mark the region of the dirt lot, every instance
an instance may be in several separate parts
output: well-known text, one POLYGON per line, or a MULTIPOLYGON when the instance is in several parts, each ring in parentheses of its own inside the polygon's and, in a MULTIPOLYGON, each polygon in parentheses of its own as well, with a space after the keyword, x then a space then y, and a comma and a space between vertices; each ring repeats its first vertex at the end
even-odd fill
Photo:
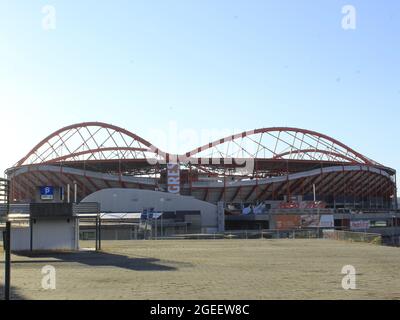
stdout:
MULTIPOLYGON (((87 252, 56 254, 42 254, 29 257, 13 255, 12 275, 13 299, 28 299, 286 299, 400 299, 400 249, 364 244, 359 244, 327 240, 171 240, 167 241, 103 241, 103 253, 87 252), (354 265, 357 273, 356 281, 357 289, 345 291, 341 286, 342 276, 341 271, 344 265, 354 265), (41 284, 42 279, 41 268, 46 265, 53 265, 56 271, 56 290, 43 290, 41 284)), ((0 273, 4 274, 3 254, 1 254, 0 273)), ((82 242, 81 247, 94 245, 82 242)))

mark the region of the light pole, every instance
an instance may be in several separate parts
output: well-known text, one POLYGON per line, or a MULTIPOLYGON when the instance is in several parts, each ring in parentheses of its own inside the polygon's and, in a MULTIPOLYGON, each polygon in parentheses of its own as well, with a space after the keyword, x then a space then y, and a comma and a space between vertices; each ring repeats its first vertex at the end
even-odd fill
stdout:
POLYGON ((158 233, 157 226, 157 218, 158 218, 153 212, 153 218, 155 221, 155 240, 157 240, 157 231, 158 233))
MULTIPOLYGON (((320 207, 318 203, 317 208, 317 218, 318 216, 317 220, 318 226, 317 230, 318 238, 320 238, 320 207)), ((314 183, 313 185, 313 193, 314 205, 316 205, 316 187, 314 183)))
POLYGON ((314 204, 316 201, 316 188, 314 183, 313 185, 313 194, 314 204))
POLYGON ((161 199, 160 197, 161 207, 161 227, 160 225, 161 231, 161 237, 165 236, 164 235, 163 228, 163 217, 164 207, 164 203, 165 199, 162 197, 161 199))

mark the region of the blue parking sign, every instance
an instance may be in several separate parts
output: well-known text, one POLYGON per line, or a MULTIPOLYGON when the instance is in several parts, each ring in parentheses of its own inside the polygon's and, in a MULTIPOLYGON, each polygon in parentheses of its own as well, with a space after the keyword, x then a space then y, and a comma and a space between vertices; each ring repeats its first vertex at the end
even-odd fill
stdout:
POLYGON ((44 186, 40 187, 40 195, 42 200, 53 200, 54 198, 54 187, 50 186, 44 186))

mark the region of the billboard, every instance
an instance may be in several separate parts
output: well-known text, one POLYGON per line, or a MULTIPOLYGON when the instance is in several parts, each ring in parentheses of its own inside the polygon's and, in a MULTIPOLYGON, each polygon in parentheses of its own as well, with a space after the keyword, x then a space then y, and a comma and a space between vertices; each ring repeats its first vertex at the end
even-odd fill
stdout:
POLYGON ((175 163, 168 163, 167 166, 167 191, 170 193, 179 194, 180 192, 180 171, 179 164, 175 163))
POLYGON ((302 215, 301 218, 301 227, 304 228, 318 228, 316 227, 323 228, 333 228, 334 226, 334 216, 332 215, 302 215))
POLYGON ((301 216, 299 215, 276 215, 275 218, 276 229, 283 230, 293 229, 298 228, 301 224, 301 216))
POLYGON ((321 215, 319 225, 319 227, 324 228, 334 228, 334 216, 332 215, 321 215))
POLYGON ((308 228, 319 227, 319 216, 317 215, 301 215, 301 227, 306 228, 308 228))
POLYGON ((370 222, 369 226, 372 227, 387 227, 388 225, 387 221, 383 220, 379 220, 377 221, 370 221, 370 222))
POLYGON ((368 220, 351 220, 350 223, 350 229, 353 230, 362 230, 369 229, 370 225, 370 221, 368 220))
POLYGON ((285 230, 291 229, 306 228, 334 228, 334 216, 332 215, 276 215, 275 217, 276 229, 285 230))
POLYGON ((278 208, 283 209, 311 209, 326 208, 326 203, 322 201, 315 201, 317 202, 311 201, 299 201, 301 202, 295 201, 291 201, 289 202, 281 202, 278 206, 278 208))

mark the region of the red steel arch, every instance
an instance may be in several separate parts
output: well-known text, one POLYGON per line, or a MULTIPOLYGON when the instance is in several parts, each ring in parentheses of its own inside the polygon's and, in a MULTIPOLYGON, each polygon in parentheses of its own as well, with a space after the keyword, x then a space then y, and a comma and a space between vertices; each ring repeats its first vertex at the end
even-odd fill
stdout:
POLYGON ((52 133, 41 141, 24 157, 17 162, 16 166, 44 163, 49 163, 72 159, 82 156, 86 156, 86 159, 95 159, 99 158, 106 159, 110 159, 116 156, 120 158, 136 158, 142 155, 145 159, 148 155, 163 158, 164 153, 146 140, 135 134, 127 130, 117 126, 101 122, 83 122, 64 127, 52 133), (59 154, 63 148, 66 154, 59 154))
POLYGON ((310 153, 319 154, 329 155, 335 158, 340 159, 347 161, 351 163, 353 162, 356 163, 353 159, 349 157, 336 152, 332 152, 324 150, 312 149, 302 149, 300 150, 293 150, 278 154, 273 157, 273 159, 284 159, 285 156, 289 155, 301 154, 305 155, 310 153))
POLYGON ((202 156, 207 152, 212 155, 217 154, 221 157, 232 158, 232 151, 230 154, 226 149, 221 151, 220 147, 225 144, 233 143, 236 144, 236 149, 245 153, 251 158, 262 158, 258 155, 263 151, 268 151, 269 156, 264 158, 277 159, 282 159, 286 156, 293 157, 295 155, 304 157, 306 155, 313 160, 321 160, 309 155, 313 152, 321 155, 325 155, 329 160, 335 160, 340 159, 345 162, 358 163, 370 165, 379 165, 379 164, 337 140, 319 132, 303 129, 291 127, 270 127, 247 131, 220 139, 192 150, 185 154, 186 157, 202 156), (247 148, 249 142, 256 146, 258 150, 254 153, 250 152, 246 149, 246 145, 235 142, 239 140, 242 141, 247 139, 247 148), (264 134, 270 139, 269 143, 275 144, 275 148, 268 148, 261 142, 264 134), (283 149, 280 150, 276 148, 278 143, 283 144, 283 149), (255 139, 258 135, 259 141, 255 139), (284 133, 285 138, 281 137, 284 133))
MULTIPOLYGON (((270 127, 247 131, 220 139, 188 152, 183 156, 190 157, 201 157, 208 151, 208 158, 235 158, 234 152, 242 152, 248 158, 253 158, 283 160, 297 159, 306 160, 323 160, 372 165, 380 165, 337 140, 319 132, 304 129, 289 127, 270 127), (232 144, 236 151, 231 150, 228 144, 232 144), (249 144, 256 150, 250 151, 249 144), (227 145, 227 148, 220 148, 227 145)), ((84 122, 64 127, 52 133, 37 144, 27 155, 17 162, 16 166, 34 164, 53 163, 65 161, 83 160, 144 159, 154 158, 162 160, 168 160, 169 154, 165 153, 141 137, 127 130, 117 126, 101 122, 84 122)))

